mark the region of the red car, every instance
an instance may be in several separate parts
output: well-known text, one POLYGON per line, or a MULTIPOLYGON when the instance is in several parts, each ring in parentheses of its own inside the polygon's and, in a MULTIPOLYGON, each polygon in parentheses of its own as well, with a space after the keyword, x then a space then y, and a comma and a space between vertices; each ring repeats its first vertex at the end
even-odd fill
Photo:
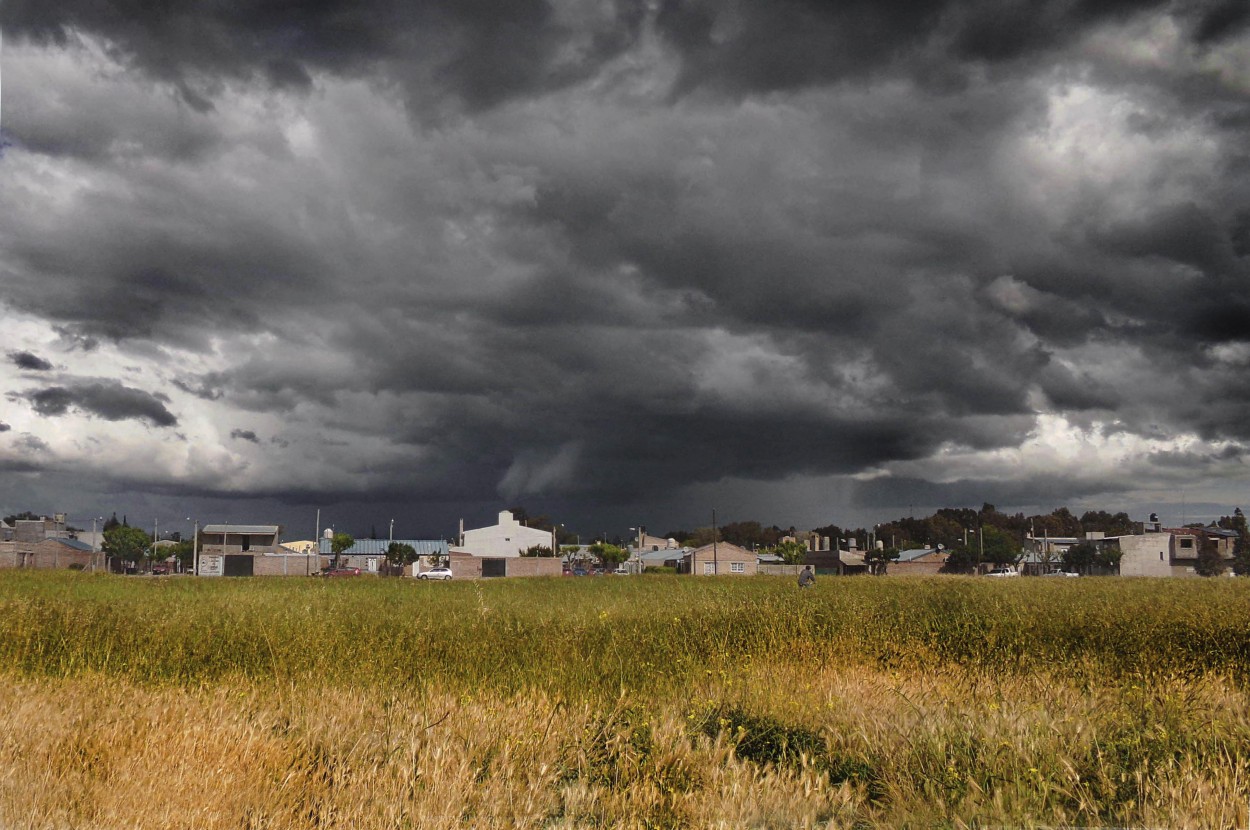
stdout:
POLYGON ((348 577, 359 576, 362 571, 358 568, 331 568, 323 571, 322 575, 326 577, 348 577))

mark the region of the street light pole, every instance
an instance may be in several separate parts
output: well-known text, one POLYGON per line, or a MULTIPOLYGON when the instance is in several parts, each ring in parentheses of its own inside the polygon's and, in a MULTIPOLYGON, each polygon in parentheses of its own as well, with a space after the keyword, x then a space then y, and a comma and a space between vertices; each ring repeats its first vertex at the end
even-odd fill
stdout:
POLYGON ((714 507, 712 513, 713 547, 713 575, 718 575, 718 536, 716 511, 714 507))
POLYGON ((96 554, 100 547, 96 530, 98 521, 103 521, 103 517, 93 517, 92 522, 92 549, 91 566, 93 574, 96 570, 96 554))
MULTIPOLYGON (((193 539, 193 548, 192 575, 198 575, 198 519, 194 520, 193 539)), ((186 517, 185 521, 193 521, 191 517, 186 517)))

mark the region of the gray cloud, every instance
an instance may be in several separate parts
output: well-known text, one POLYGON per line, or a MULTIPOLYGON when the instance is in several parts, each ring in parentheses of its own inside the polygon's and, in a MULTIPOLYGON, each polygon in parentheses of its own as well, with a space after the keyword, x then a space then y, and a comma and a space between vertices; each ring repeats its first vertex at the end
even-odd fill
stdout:
POLYGON ((12 429, 11 425, 0 421, 0 432, 6 432, 12 429))
POLYGON ((154 395, 132 387, 128 387, 116 381, 81 381, 68 386, 55 386, 26 392, 20 396, 29 400, 37 413, 44 416, 62 416, 75 409, 112 421, 131 419, 144 420, 157 427, 175 426, 179 421, 166 407, 160 395, 154 395))
POLYGON ((28 371, 48 371, 54 368, 52 363, 40 357, 29 352, 21 351, 17 352, 8 352, 9 360, 20 369, 28 371))
MULTIPOLYGON (((695 2, 521 5, 320 3, 292 17, 239 4, 176 4, 157 16, 74 1, 4 4, 0 24, 24 54, 13 100, 19 146, 5 161, 22 176, 35 161, 59 173, 64 192, 31 206, 3 203, 6 303, 56 329, 70 368, 107 350, 165 383, 178 404, 131 387, 136 374, 50 386, 22 395, 44 416, 80 412, 180 428, 210 462, 194 481, 134 483, 226 499, 238 481, 213 472, 237 464, 306 486, 264 491, 282 503, 418 498, 461 507, 520 498, 598 514, 734 478, 765 483, 886 471, 950 452, 1010 450, 1033 438, 1039 411, 1057 413, 1090 432, 1159 441, 1190 434, 1215 445, 1250 441, 1245 420, 1250 266, 1250 103, 1234 57, 1247 35, 1240 5, 1212 2, 921 3, 695 2)), ((1111 474, 1066 486, 1048 470, 1015 469, 1016 480, 936 484, 883 474, 855 490, 867 508, 914 489, 998 502, 1125 491, 1111 474)), ((1241 457, 1199 455, 1201 469, 1236 469, 1241 457)))
POLYGON ((67 45, 78 32, 105 38, 130 64, 175 87, 184 100, 199 113, 211 112, 218 80, 259 81, 280 89, 308 90, 317 71, 361 77, 381 71, 405 84, 414 102, 427 97, 426 90, 442 88, 476 110, 521 95, 562 88, 583 79, 636 40, 642 17, 641 4, 622 0, 601 11, 574 8, 566 15, 544 0, 525 0, 501 8, 495 4, 454 0, 402 5, 382 0, 331 2, 302 7, 297 16, 241 4, 208 7, 195 2, 175 3, 149 16, 128 9, 89 2, 65 2, 52 9, 38 2, 6 3, 0 21, 9 35, 45 44, 67 45))

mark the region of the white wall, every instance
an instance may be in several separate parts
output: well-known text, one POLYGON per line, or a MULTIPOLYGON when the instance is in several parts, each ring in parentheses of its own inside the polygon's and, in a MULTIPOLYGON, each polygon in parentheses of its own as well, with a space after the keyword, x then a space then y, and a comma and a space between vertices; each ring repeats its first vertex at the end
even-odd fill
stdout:
POLYGON ((463 546, 451 548, 458 552, 466 552, 485 557, 518 557, 521 551, 536 545, 551 547, 552 537, 549 532, 525 527, 515 520, 510 512, 505 510, 499 513, 499 521, 497 525, 465 531, 463 546))

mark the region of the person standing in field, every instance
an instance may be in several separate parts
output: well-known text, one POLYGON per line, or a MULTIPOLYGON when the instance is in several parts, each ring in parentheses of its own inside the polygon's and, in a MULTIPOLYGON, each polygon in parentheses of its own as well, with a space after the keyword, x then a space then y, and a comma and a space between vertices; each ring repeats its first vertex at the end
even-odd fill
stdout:
POLYGON ((810 565, 806 565, 800 573, 798 577, 798 586, 801 588, 808 588, 815 584, 815 577, 810 565))

